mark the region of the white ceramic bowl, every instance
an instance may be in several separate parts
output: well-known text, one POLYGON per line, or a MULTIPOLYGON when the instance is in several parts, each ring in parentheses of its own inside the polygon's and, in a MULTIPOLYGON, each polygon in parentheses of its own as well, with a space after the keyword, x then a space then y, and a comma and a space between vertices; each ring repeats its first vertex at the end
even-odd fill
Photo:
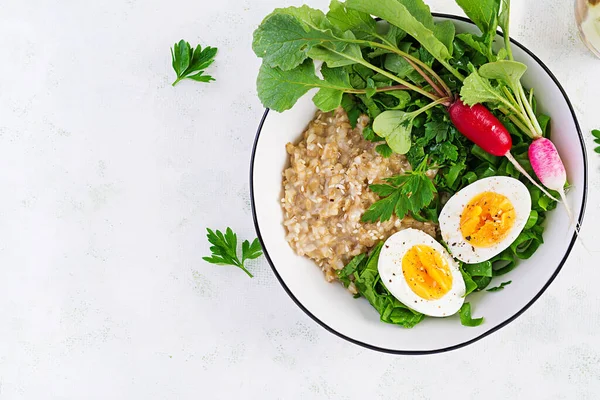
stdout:
MULTIPOLYGON (((311 95, 307 95, 291 110, 282 114, 266 111, 259 127, 252 155, 250 185, 255 226, 266 257, 282 286, 299 307, 327 330, 347 340, 371 349, 398 354, 423 354, 447 351, 470 344, 503 327, 520 315, 540 297, 561 270, 576 240, 574 232, 562 207, 550 213, 544 238, 545 242, 531 259, 521 262, 518 268, 493 282, 512 280, 512 284, 499 293, 477 293, 469 297, 475 316, 485 316, 485 322, 477 328, 462 327, 457 316, 443 319, 428 318, 411 330, 380 322, 379 315, 365 299, 354 299, 340 284, 330 284, 325 281, 321 270, 311 260, 296 255, 286 243, 280 199, 282 195, 282 172, 288 161, 285 143, 297 141, 317 110, 311 101, 311 95)), ((523 82, 528 87, 534 87, 542 111, 552 117, 552 137, 566 165, 572 187, 568 199, 580 223, 583 219, 587 190, 587 162, 583 138, 574 111, 564 90, 549 69, 533 54, 519 43, 513 41, 514 58, 529 66, 523 82)), ((449 19, 454 21, 458 31, 476 33, 477 29, 471 22, 460 17, 445 15, 435 15, 438 20, 449 19)))

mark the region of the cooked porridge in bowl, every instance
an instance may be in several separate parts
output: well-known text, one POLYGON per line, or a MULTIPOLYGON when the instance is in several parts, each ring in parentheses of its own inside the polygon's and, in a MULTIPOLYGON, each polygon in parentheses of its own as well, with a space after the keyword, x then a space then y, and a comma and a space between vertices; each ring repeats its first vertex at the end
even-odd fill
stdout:
MULTIPOLYGON (((386 159, 376 152, 374 143, 364 140, 362 130, 369 122, 368 117, 363 116, 359 119, 356 128, 352 128, 345 110, 340 108, 330 113, 317 112, 297 144, 289 143, 286 148, 290 158, 290 166, 285 169, 283 176, 284 195, 281 201, 284 213, 284 225, 287 231, 287 240, 296 253, 314 260, 323 270, 328 281, 337 279, 336 271, 340 270, 354 257, 363 253, 403 228, 418 228, 435 237, 436 225, 432 223, 420 223, 409 217, 401 220, 394 215, 389 221, 370 223, 361 222, 362 215, 379 197, 369 189, 369 185, 380 182, 383 178, 404 173, 411 168, 405 157, 396 153, 386 159)), ((349 289, 354 290, 352 284, 349 289)))

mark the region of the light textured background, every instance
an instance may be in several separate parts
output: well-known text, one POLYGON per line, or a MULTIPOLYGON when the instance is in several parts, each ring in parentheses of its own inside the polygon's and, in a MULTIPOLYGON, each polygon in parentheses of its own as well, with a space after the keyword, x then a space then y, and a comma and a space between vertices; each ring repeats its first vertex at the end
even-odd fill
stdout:
MULTIPOLYGON (((312 322, 287 296, 263 259, 249 265, 257 277, 251 280, 237 269, 208 265, 200 259, 209 252, 203 229, 232 226, 244 239, 254 235, 249 200, 248 169, 251 146, 262 109, 253 89, 259 62, 251 52, 251 33, 264 16, 277 6, 300 5, 300 0, 185 0, 29 1, 1 0, 0 5, 0 335, 0 399, 393 399, 522 399, 596 399, 600 397, 599 291, 600 264, 578 246, 562 273, 548 291, 524 316, 495 334, 467 348, 438 356, 400 357, 371 352, 338 339, 312 322), (218 81, 208 85, 186 82, 173 89, 169 47, 181 38, 218 47, 220 52, 212 70, 218 81)), ((541 57, 564 85, 575 106, 584 134, 600 124, 600 62, 588 54, 578 39, 570 0, 534 1, 514 0, 513 35, 541 57)), ((600 156, 591 153, 591 190, 584 239, 593 246, 599 239, 600 156)), ((436 12, 460 13, 451 0, 429 1, 436 12)), ((307 0, 312 6, 326 8, 327 0, 307 0)))

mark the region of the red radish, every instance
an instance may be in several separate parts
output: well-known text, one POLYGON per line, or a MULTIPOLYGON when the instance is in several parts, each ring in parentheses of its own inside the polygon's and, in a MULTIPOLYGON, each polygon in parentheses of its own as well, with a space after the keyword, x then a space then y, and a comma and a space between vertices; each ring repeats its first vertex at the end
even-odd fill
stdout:
POLYGON ((532 167, 540 181, 547 187, 558 192, 564 204, 572 224, 575 220, 567 202, 564 188, 567 182, 566 170, 557 150, 555 146, 549 139, 541 137, 534 140, 529 148, 529 157, 532 167))
POLYGON ((484 106, 480 104, 476 104, 472 107, 467 106, 460 100, 456 100, 449 108, 449 113, 453 123, 458 130, 460 132, 487 152, 495 156, 505 156, 510 150, 512 146, 512 139, 510 134, 498 119, 484 106))
POLYGON ((480 104, 476 104, 470 107, 458 99, 448 109, 451 119, 458 131, 487 152, 495 156, 505 156, 515 167, 520 172, 546 195, 553 200, 559 201, 552 196, 527 173, 510 152, 512 145, 512 139, 510 134, 500 121, 484 106, 480 104))

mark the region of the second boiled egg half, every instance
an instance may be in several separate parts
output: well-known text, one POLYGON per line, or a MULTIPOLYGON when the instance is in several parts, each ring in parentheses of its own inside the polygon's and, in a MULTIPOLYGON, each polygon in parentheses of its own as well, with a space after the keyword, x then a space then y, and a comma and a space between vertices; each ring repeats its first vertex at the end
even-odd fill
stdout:
POLYGON ((459 311, 464 302, 465 284, 457 262, 452 258, 440 243, 422 231, 414 229, 405 229, 391 236, 385 243, 381 251, 378 262, 378 270, 382 281, 391 294, 402 303, 414 310, 433 317, 442 317, 452 315, 459 311))
POLYGON ((483 262, 489 260, 507 248, 515 241, 526 225, 531 211, 531 199, 529 191, 523 183, 514 178, 497 176, 477 181, 458 192, 446 203, 439 217, 439 221, 442 238, 455 258, 468 264, 483 262))

